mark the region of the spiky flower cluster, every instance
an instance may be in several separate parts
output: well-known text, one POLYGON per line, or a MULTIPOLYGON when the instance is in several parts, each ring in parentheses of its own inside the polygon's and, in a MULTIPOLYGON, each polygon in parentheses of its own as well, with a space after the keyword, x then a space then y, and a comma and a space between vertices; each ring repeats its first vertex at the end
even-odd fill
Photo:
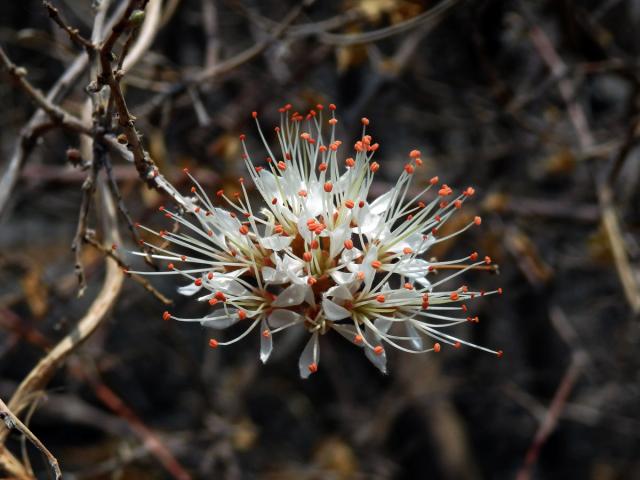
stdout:
POLYGON ((479 216, 454 233, 438 237, 438 231, 475 191, 470 187, 455 196, 453 190, 433 176, 425 189, 412 196, 409 189, 416 169, 423 164, 419 150, 412 150, 395 186, 373 201, 368 200, 369 189, 380 164, 371 160, 379 145, 365 132, 370 120, 362 118, 362 137, 353 145, 354 155, 339 161, 342 142, 335 137, 335 106, 331 103, 326 121, 322 104, 304 116, 291 110, 291 104, 280 109, 281 125, 275 128, 280 153, 272 151, 253 112, 259 133, 268 154, 264 166, 255 166, 247 150, 244 135, 240 137, 250 180, 266 203, 259 211, 252 207, 244 178, 239 181, 239 191, 229 197, 222 189, 216 193, 217 203, 226 204, 226 209, 216 206, 200 184, 185 170, 194 185, 188 197, 167 186, 179 207, 174 211, 161 207, 166 216, 189 233, 146 230, 160 237, 174 249, 150 244, 154 258, 169 262, 166 271, 134 273, 179 275, 190 282, 177 290, 209 304, 211 311, 202 318, 182 318, 165 311, 162 318, 199 323, 213 329, 223 329, 239 323, 243 331, 233 340, 210 339, 211 348, 232 344, 258 329, 260 337, 260 358, 265 363, 273 350, 274 335, 291 328, 305 329, 310 336, 299 359, 299 374, 304 378, 317 371, 319 363, 319 337, 333 330, 364 351, 365 355, 381 372, 386 372, 386 347, 391 346, 408 353, 439 352, 443 344, 457 347, 467 345, 501 356, 502 352, 469 343, 445 332, 458 324, 477 321, 477 317, 469 317, 465 302, 481 295, 501 293, 500 289, 490 292, 472 291, 465 286, 449 289, 438 288, 468 270, 491 262, 490 257, 480 258, 476 252, 457 260, 437 261, 423 258, 430 247, 481 223, 479 216), (443 271, 454 272, 441 278, 430 279, 443 271), (322 134, 328 122, 328 138, 322 134))

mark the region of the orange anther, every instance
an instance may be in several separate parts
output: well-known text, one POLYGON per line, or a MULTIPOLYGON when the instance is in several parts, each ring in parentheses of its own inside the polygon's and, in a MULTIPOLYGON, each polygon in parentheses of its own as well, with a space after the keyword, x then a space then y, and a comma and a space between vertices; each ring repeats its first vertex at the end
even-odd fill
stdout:
POLYGON ((380 166, 377 162, 373 162, 370 166, 370 171, 374 173, 378 171, 380 167, 380 166))
POLYGON ((238 316, 240 320, 242 320, 246 319, 247 315, 246 311, 242 310, 238 310, 238 316))
POLYGON ((262 336, 265 338, 269 338, 271 335, 270 331, 267 329, 266 329, 262 331, 262 336))
POLYGON ((348 209, 350 209, 354 208, 355 204, 352 200, 346 200, 344 204, 348 209))
POLYGON ((242 225, 239 229, 239 232, 243 235, 247 235, 249 232, 249 230, 247 226, 246 225, 242 225))
POLYGON ((307 197, 308 194, 306 190, 300 190, 298 193, 299 196, 305 198, 303 197, 307 197))
POLYGON ((470 260, 475 262, 476 261, 478 257, 478 253, 476 252, 474 252, 468 256, 470 260))
POLYGON ((460 348, 461 344, 459 341, 458 341, 454 343, 454 348, 460 348))
POLYGON ((378 345, 373 350, 376 355, 382 355, 383 352, 384 354, 384 348, 382 346, 378 345))
POLYGON ((453 301, 455 301, 459 299, 459 296, 457 292, 452 292, 450 295, 450 299, 453 301))
POLYGON ((379 260, 375 260, 371 262, 371 266, 375 269, 379 269, 382 265, 382 264, 379 260))
POLYGON ((439 343, 435 343, 433 347, 433 349, 436 353, 441 351, 441 345, 439 343))
POLYGON ((326 163, 323 162, 318 165, 318 170, 321 172, 326 171, 328 167, 327 163, 326 163))
POLYGON ((438 194, 441 196, 446 196, 450 195, 453 191, 448 185, 445 184, 444 183, 438 192, 438 194))
POLYGON ((332 191, 333 187, 331 182, 326 182, 323 187, 325 192, 330 193, 332 191))
POLYGON ((485 256, 484 259, 485 264, 490 264, 492 261, 491 257, 487 256, 485 256))
POLYGON ((331 125, 336 125, 338 122, 338 120, 334 118, 332 118, 328 120, 328 123, 331 125))
POLYGON ((355 336, 353 341, 354 341, 355 344, 361 344, 363 341, 363 337, 359 334, 355 336))
POLYGON ((212 299, 209 299, 208 303, 212 306, 216 305, 219 301, 215 298, 210 298, 212 299))
POLYGON ((336 106, 336 105, 332 103, 330 104, 329 105, 329 109, 333 111, 335 111, 337 107, 336 106))
POLYGON ((364 272, 358 272, 357 275, 358 280, 364 280, 365 276, 364 272))
POLYGON ((195 278, 194 284, 197 286, 201 286, 202 284, 202 279, 198 278, 196 280, 195 278))
POLYGON ((406 247, 403 249, 403 253, 407 255, 412 253, 413 251, 410 247, 406 247))
POLYGON ((409 164, 406 164, 404 168, 405 172, 408 174, 412 174, 414 173, 414 169, 413 165, 409 164))
POLYGON ((217 348, 219 346, 219 342, 215 339, 210 339, 209 342, 209 346, 212 348, 217 348))
POLYGON ((316 373, 318 369, 318 365, 314 362, 308 365, 308 369, 310 373, 316 373))
POLYGON ((214 297, 219 300, 223 302, 226 301, 226 297, 223 292, 219 291, 215 293, 214 297))
POLYGON ((286 170, 286 165, 284 161, 279 161, 277 165, 278 168, 283 171, 286 170))
POLYGON ((503 294, 503 290, 502 288, 498 288, 497 291, 497 293, 501 295, 503 294))
POLYGON ((409 154, 409 157, 412 158, 418 158, 421 156, 421 152, 418 150, 413 149, 409 154))
POLYGON ((469 187, 462 193, 466 196, 471 196, 475 193, 475 189, 471 187, 469 187))
POLYGON ((164 311, 162 317, 165 322, 171 318, 171 314, 167 311, 164 311))
POLYGON ((413 290, 414 288, 412 284, 408 282, 404 284, 404 288, 408 290, 413 290))
POLYGON ((319 242, 315 239, 310 242, 310 248, 313 249, 317 249, 319 246, 319 242))
POLYGON ((385 299, 385 296, 381 294, 380 294, 375 297, 378 302, 380 303, 384 303, 385 299))
POLYGON ((433 185, 437 184, 439 181, 439 177, 437 176, 430 178, 430 184, 433 185))
POLYGON ((308 285, 312 286, 317 283, 317 279, 315 277, 311 276, 309 276, 307 281, 308 285))
POLYGON ((368 118, 364 117, 362 119, 361 117, 361 122, 363 125, 368 126, 369 124, 370 123, 368 118))
POLYGON ((474 219, 474 224, 476 225, 480 225, 482 222, 482 220, 480 216, 475 216, 474 219))
POLYGON ((312 259, 312 254, 309 252, 304 252, 303 254, 303 258, 305 262, 310 262, 312 259))
POLYGON ((354 159, 350 157, 345 160, 345 163, 347 167, 351 167, 355 166, 355 161, 354 159))
POLYGON ((504 351, 500 350, 496 352, 496 354, 498 358, 502 358, 503 356, 503 352, 504 351))
POLYGON ((354 246, 353 241, 350 239, 348 239, 344 241, 344 246, 347 250, 351 250, 354 246))

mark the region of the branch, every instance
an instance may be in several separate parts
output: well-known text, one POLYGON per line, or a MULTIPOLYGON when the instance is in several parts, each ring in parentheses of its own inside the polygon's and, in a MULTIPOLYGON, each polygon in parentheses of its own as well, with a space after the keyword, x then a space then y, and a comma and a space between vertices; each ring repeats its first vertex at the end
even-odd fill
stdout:
POLYGON ((94 44, 82 36, 77 28, 74 28, 68 25, 61 17, 58 9, 52 5, 50 1, 44 0, 43 5, 47 10, 50 18, 62 29, 68 34, 71 41, 81 48, 84 48, 89 55, 95 48, 94 44))
POLYGON ((63 477, 57 460, 38 438, 34 435, 26 425, 22 423, 3 401, 4 400, 0 399, 0 419, 2 419, 9 430, 16 429, 20 431, 35 447, 39 449, 46 458, 53 471, 55 479, 59 480, 63 477))

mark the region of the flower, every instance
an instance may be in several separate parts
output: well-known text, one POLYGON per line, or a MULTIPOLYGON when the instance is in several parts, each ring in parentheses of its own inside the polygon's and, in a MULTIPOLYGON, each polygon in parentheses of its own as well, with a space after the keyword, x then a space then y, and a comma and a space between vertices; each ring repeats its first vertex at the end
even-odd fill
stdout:
POLYGON ((366 131, 370 120, 362 118, 362 136, 353 144, 354 154, 341 161, 342 142, 336 138, 335 106, 330 104, 327 122, 322 104, 304 116, 287 105, 281 108, 281 125, 275 129, 279 151, 272 150, 261 129, 256 112, 252 113, 268 156, 265 163, 257 167, 250 157, 242 134, 243 157, 252 183, 265 202, 258 211, 251 203, 244 178, 239 180, 239 192, 230 196, 220 189, 212 199, 186 168, 185 173, 193 183, 189 197, 181 194, 170 185, 164 185, 177 204, 177 209, 160 208, 165 216, 186 232, 145 230, 162 238, 171 248, 149 244, 154 258, 168 262, 167 271, 134 273, 152 275, 177 275, 189 281, 177 290, 210 305, 210 313, 201 318, 183 318, 164 311, 163 319, 199 323, 214 330, 242 324, 242 333, 231 340, 210 339, 212 349, 232 344, 258 329, 260 337, 260 358, 265 363, 273 350, 274 336, 290 328, 304 329, 310 335, 299 359, 299 374, 305 379, 319 367, 319 337, 333 330, 358 347, 377 368, 386 374, 388 346, 409 353, 439 352, 443 345, 467 345, 499 356, 503 353, 473 344, 446 333, 460 323, 477 322, 477 317, 468 316, 466 302, 482 295, 501 293, 500 289, 490 292, 472 291, 465 286, 445 290, 439 288, 469 270, 492 262, 487 256, 481 260, 476 252, 457 260, 442 261, 424 258, 430 247, 481 223, 479 216, 454 233, 439 237, 439 230, 475 191, 470 187, 458 194, 434 176, 417 195, 409 192, 416 170, 424 164, 419 150, 412 150, 395 186, 371 202, 367 196, 380 163, 371 160, 379 146, 366 131), (442 271, 455 272, 438 279, 442 271))

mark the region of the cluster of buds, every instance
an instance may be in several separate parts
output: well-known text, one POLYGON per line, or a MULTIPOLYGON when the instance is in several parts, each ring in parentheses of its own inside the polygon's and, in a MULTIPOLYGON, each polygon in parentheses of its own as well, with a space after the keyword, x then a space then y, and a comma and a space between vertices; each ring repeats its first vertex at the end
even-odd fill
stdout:
POLYGON ((237 324, 241 334, 230 340, 210 338, 210 347, 216 348, 234 343, 257 330, 260 337, 260 358, 265 363, 273 350, 274 336, 290 328, 306 329, 309 337, 299 359, 299 373, 304 379, 319 369, 319 337, 333 331, 364 351, 367 358, 381 371, 386 373, 388 347, 411 353, 439 352, 445 346, 470 346, 499 356, 503 354, 446 333, 459 324, 477 321, 477 317, 468 316, 466 302, 480 296, 502 292, 498 289, 490 292, 473 291, 465 286, 441 288, 466 271, 492 262, 474 253, 456 260, 440 261, 424 259, 429 248, 481 223, 479 216, 454 233, 438 236, 439 230, 475 191, 470 187, 458 194, 434 176, 422 191, 409 190, 415 172, 423 164, 420 151, 412 150, 395 186, 371 202, 367 195, 380 164, 371 159, 379 146, 367 133, 368 119, 362 118, 362 137, 353 145, 353 155, 340 161, 341 141, 335 138, 337 120, 333 103, 328 108, 328 121, 322 104, 305 115, 293 111, 289 104, 281 108, 281 125, 275 128, 279 153, 273 152, 260 127, 256 111, 252 114, 268 155, 262 167, 254 164, 246 147, 244 134, 240 138, 251 183, 265 201, 258 211, 251 203, 244 178, 239 180, 239 191, 229 196, 221 189, 211 198, 188 170, 184 170, 194 184, 188 196, 166 185, 178 207, 172 211, 161 206, 160 210, 187 233, 145 230, 162 238, 170 248, 147 243, 155 258, 167 262, 167 271, 134 273, 178 276, 189 281, 177 291, 208 303, 211 311, 201 318, 183 318, 164 311, 163 319, 198 323, 213 329, 225 329, 237 324))

